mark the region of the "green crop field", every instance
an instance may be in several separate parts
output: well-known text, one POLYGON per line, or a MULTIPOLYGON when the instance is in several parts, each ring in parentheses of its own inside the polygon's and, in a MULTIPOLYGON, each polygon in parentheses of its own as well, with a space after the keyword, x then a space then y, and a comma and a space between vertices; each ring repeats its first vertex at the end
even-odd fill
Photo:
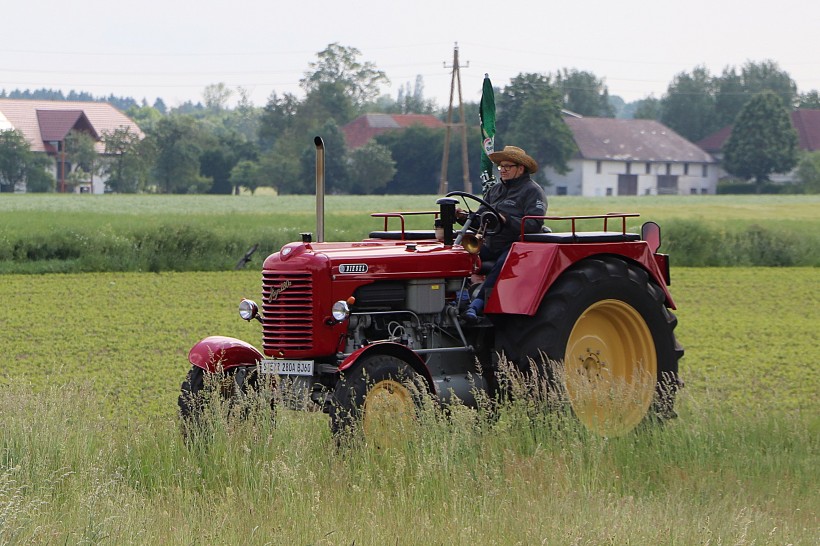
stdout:
POLYGON ((212 334, 236 336, 259 345, 260 326, 239 320, 235 307, 242 296, 258 297, 260 272, 116 273, 0 276, 0 353, 6 357, 0 389, 0 543, 378 544, 816 544, 820 538, 820 520, 817 463, 820 452, 820 369, 817 365, 820 268, 674 268, 672 290, 680 323, 676 334, 687 350, 680 369, 686 385, 679 398, 679 418, 663 428, 611 440, 593 437, 560 419, 535 419, 526 407, 510 407, 496 424, 482 424, 470 410, 455 411, 448 420, 429 418, 422 433, 402 448, 377 453, 365 446, 335 449, 323 414, 280 411, 275 426, 262 419, 249 422, 217 421, 206 442, 186 446, 176 424, 176 397, 187 369, 186 352, 201 337, 212 334))

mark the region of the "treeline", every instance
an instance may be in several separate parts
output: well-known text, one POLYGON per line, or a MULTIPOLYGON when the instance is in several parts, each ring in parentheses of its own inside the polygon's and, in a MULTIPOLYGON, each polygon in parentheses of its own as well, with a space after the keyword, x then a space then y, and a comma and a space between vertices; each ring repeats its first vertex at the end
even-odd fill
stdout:
MULTIPOLYGON (((223 83, 205 87, 202 102, 183 104, 171 110, 158 98, 153 105, 113 96, 102 99, 124 110, 146 134, 143 140, 128 132, 103 135, 107 154, 103 160, 77 155, 88 148, 83 135, 71 135, 75 141, 69 152, 77 181, 99 172, 107 178, 107 190, 115 192, 200 193, 228 194, 268 186, 282 194, 313 193, 314 159, 313 136, 322 135, 327 150, 326 175, 328 192, 347 194, 437 194, 441 175, 445 130, 417 126, 381 134, 362 147, 348 151, 340 128, 363 113, 428 114, 446 121, 447 111, 425 97, 422 77, 404 86, 395 98, 378 94, 388 76, 371 63, 360 60, 360 51, 334 43, 318 53, 300 83, 305 97, 273 93, 263 108, 252 104, 245 89, 228 89, 223 83), (227 107, 235 94, 235 107, 227 107)), ((817 90, 799 94, 793 80, 772 61, 725 69, 720 77, 712 77, 703 67, 677 76, 661 99, 649 98, 628 105, 618 97, 611 97, 604 80, 589 72, 566 68, 554 73, 521 73, 496 91, 496 149, 510 143, 523 147, 543 166, 551 166, 562 173, 576 148, 560 111, 600 117, 630 116, 656 119, 694 142, 712 131, 737 120, 744 107, 764 90, 776 96, 780 102, 755 106, 751 121, 795 108, 820 108, 817 90)), ((754 172, 738 171, 738 178, 765 181, 774 168, 789 170, 799 160, 793 134, 777 135, 773 158, 754 172)), ((474 192, 481 191, 477 172, 481 154, 478 103, 464 104, 467 129, 469 178, 474 192)), ((445 177, 449 189, 464 189, 459 130, 454 127, 445 177)), ((736 146, 736 165, 747 164, 745 153, 760 153, 760 145, 745 141, 736 146)), ((62 92, 13 91, 8 97, 60 99, 62 92)), ((0 188, 6 191, 14 187, 9 169, 3 170, 3 152, 0 148, 0 188)), ((820 186, 820 158, 812 158, 804 172, 820 186)), ((29 191, 49 191, 54 185, 44 180, 27 184, 29 191)), ((64 100, 102 100, 71 91, 64 100)), ((30 168, 22 176, 18 167, 16 181, 35 176, 30 168)), ((779 130, 783 119, 770 120, 772 131, 779 130)), ((540 172, 540 183, 550 183, 540 172)))

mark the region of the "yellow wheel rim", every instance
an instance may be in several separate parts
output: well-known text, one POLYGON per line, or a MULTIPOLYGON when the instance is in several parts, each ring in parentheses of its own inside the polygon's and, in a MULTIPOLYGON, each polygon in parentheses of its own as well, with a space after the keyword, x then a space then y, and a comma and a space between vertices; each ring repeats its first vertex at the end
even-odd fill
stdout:
POLYGON ((569 401, 578 419, 589 429, 604 436, 618 436, 633 430, 646 415, 654 396, 657 377, 657 357, 652 335, 641 314, 625 302, 609 299, 593 303, 577 320, 568 339, 564 362, 565 383, 569 401))
POLYGON ((368 392, 365 399, 362 419, 365 438, 378 447, 388 447, 395 446, 404 436, 409 426, 415 422, 415 402, 411 391, 398 381, 390 379, 376 382, 368 392))

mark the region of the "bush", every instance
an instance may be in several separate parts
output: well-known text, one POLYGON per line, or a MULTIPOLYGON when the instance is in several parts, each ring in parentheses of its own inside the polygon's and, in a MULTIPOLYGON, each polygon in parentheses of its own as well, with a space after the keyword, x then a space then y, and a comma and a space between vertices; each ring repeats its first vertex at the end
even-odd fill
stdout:
POLYGON ((722 266, 820 266, 820 256, 810 240, 803 239, 796 234, 754 224, 737 231, 725 231, 694 220, 670 220, 664 224, 663 244, 661 251, 671 255, 675 266, 703 267, 722 266))

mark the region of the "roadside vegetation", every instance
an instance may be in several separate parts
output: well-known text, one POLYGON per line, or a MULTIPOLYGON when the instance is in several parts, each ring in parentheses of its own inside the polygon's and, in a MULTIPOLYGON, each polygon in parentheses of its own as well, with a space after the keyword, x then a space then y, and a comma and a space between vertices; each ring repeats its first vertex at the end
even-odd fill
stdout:
POLYGON ((251 403, 251 419, 237 422, 221 404, 212 405, 210 424, 201 434, 184 436, 176 417, 176 399, 187 368, 186 351, 204 335, 224 334, 259 343, 260 326, 239 320, 235 307, 241 297, 259 297, 259 272, 113 273, 2 276, 0 351, 6 356, 0 399, 0 543, 277 544, 591 544, 816 544, 820 539, 816 463, 820 449, 820 404, 816 396, 820 376, 814 361, 818 339, 817 268, 674 268, 672 291, 679 309, 678 337, 687 350, 680 369, 686 387, 680 392, 677 420, 618 439, 590 436, 563 413, 545 413, 540 398, 522 398, 503 406, 496 419, 486 419, 486 413, 456 407, 446 419, 430 406, 422 413, 422 428, 408 431, 406 441, 381 451, 355 441, 337 450, 323 413, 294 412, 280 406, 275 421, 251 403))

